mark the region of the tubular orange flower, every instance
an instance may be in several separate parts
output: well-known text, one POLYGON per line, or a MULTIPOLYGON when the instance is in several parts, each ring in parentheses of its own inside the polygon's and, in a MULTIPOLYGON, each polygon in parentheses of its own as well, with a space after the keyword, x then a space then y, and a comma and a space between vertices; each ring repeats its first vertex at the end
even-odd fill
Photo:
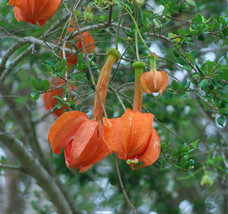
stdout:
MULTIPOLYGON (((92 53, 94 53, 95 44, 93 43, 95 42, 93 37, 90 32, 86 31, 87 32, 83 32, 82 35, 83 38, 86 51, 87 54, 92 53)), ((66 47, 71 48, 73 50, 82 49, 79 51, 83 52, 82 48, 82 44, 81 40, 80 40, 78 35, 74 37, 74 39, 75 45, 72 45, 69 43, 66 44, 66 47)), ((77 56, 72 54, 66 53, 67 63, 67 64, 71 66, 77 64, 77 56)), ((75 30, 75 28, 71 27, 69 27, 67 32, 68 34, 75 30)))
POLYGON ((16 0, 10 0, 8 4, 9 4, 9 6, 15 5, 14 10, 15 17, 19 23, 19 21, 21 21, 30 22, 28 23, 36 24, 37 21, 40 26, 43 26, 48 19, 55 13, 59 6, 61 2, 61 0, 16 0))
POLYGON ((154 163, 158 159, 160 152, 160 139, 156 131, 152 126, 154 115, 150 113, 142 113, 138 111, 135 112, 129 109, 126 110, 126 111, 120 118, 112 119, 103 118, 104 130, 104 139, 106 144, 109 148, 117 153, 119 158, 124 160, 134 169, 141 167, 145 167, 154 163), (142 164, 137 166, 137 163, 142 164))
MULTIPOLYGON (((70 167, 79 169, 79 172, 84 172, 89 168, 95 163, 99 161, 109 154, 110 150, 104 142, 103 137, 103 125, 101 124, 101 120, 103 113, 103 109, 99 108, 100 104, 97 96, 95 96, 94 107, 94 112, 92 121, 83 112, 77 111, 73 111, 65 113, 59 117, 51 127, 48 138, 53 151, 57 154, 60 153, 62 148, 65 148, 65 158, 66 164, 70 169, 70 167)), ((98 81, 97 88, 101 99, 104 104, 105 102, 109 78, 114 62, 119 59, 120 53, 116 50, 111 50, 107 52, 108 58, 106 62, 101 71, 98 81)))
POLYGON ((143 73, 140 79, 142 87, 144 92, 148 94, 151 94, 155 92, 159 92, 159 98, 166 89, 168 85, 169 81, 169 78, 166 72, 162 71, 157 71, 156 68, 156 63, 155 58, 153 55, 149 55, 148 57, 150 61, 151 67, 151 71, 143 73))
MULTIPOLYGON (((49 111, 59 103, 58 99, 54 96, 57 96, 64 99, 65 91, 62 87, 59 88, 56 87, 63 85, 65 83, 64 80, 56 78, 54 78, 51 82, 51 88, 58 88, 56 89, 50 92, 45 93, 43 97, 43 102, 46 109, 47 110, 49 111)), ((56 108, 52 113, 58 117, 64 113, 66 109, 71 109, 66 105, 59 109, 56 108)), ((69 87, 72 88, 70 89, 75 90, 76 88, 76 86, 73 85, 69 87)), ((78 100, 74 103, 79 104, 80 100, 78 100)), ((74 98, 73 96, 72 99, 74 98)))

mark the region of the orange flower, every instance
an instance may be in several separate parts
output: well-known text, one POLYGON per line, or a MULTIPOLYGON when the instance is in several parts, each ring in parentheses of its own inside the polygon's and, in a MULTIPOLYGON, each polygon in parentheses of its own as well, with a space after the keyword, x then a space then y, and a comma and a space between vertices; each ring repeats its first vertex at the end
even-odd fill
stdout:
MULTIPOLYGON (((93 43, 95 42, 93 37, 90 32, 86 31, 87 32, 83 32, 82 35, 83 38, 86 51, 87 54, 92 53, 94 53, 95 44, 93 43)), ((67 43, 66 46, 67 47, 73 50, 82 49, 79 51, 83 52, 82 47, 82 43, 80 39, 79 40, 79 35, 78 35, 74 37, 74 41, 75 45, 71 45, 70 43, 67 43)), ((72 54, 66 53, 66 57, 68 65, 73 65, 77 64, 77 56, 72 54)), ((75 28, 71 27, 69 27, 67 32, 68 34, 75 30, 75 28)))
POLYGON ((142 113, 138 111, 135 112, 129 109, 126 110, 126 111, 120 118, 112 119, 103 118, 104 128, 104 139, 107 146, 112 150, 118 153, 118 158, 125 160, 129 164, 133 170, 140 167, 145 167, 154 163, 158 159, 160 152, 160 139, 157 132, 152 126, 154 115, 150 113, 142 113), (141 162, 142 165, 136 165, 141 162))
POLYGON ((151 72, 146 72, 143 74, 142 75, 140 79, 142 87, 144 92, 148 94, 152 94, 154 92, 159 92, 159 98, 166 89, 168 85, 169 81, 169 78, 166 72, 162 71, 149 71, 151 72))
MULTIPOLYGON (((49 111, 60 102, 58 100, 55 96, 57 96, 61 98, 64 98, 65 94, 65 90, 61 87, 59 88, 56 87, 63 85, 65 83, 64 80, 55 78, 51 81, 51 87, 54 88, 58 88, 56 89, 50 92, 45 93, 43 97, 43 102, 46 109, 47 110, 49 111)), ((56 108, 52 113, 58 117, 64 113, 66 109, 70 109, 67 105, 59 109, 56 108)), ((76 88, 76 86, 73 85, 69 87, 72 88, 70 89, 75 90, 76 88)), ((76 104, 79 104, 80 100, 78 100, 77 99, 76 104)))
POLYGON ((65 156, 66 166, 74 168, 79 169, 79 172, 84 172, 94 164, 101 160, 109 154, 109 150, 104 141, 102 135, 103 131, 103 127, 100 121, 90 120, 87 115, 82 112, 78 111, 70 111, 72 112, 67 112, 60 116, 51 127, 48 138, 51 146, 54 153, 60 154, 62 148, 65 148, 65 156))
POLYGON ((14 10, 15 17, 19 23, 19 21, 21 21, 30 22, 28 23, 36 24, 37 21, 40 26, 43 26, 48 19, 55 13, 59 6, 61 2, 61 0, 10 0, 8 4, 9 4, 9 6, 15 5, 14 10))

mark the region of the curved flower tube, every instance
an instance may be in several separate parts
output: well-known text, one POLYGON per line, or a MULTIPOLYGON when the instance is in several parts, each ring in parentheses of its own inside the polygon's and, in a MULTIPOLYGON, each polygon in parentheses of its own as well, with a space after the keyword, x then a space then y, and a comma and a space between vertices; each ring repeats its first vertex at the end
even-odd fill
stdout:
POLYGON ((51 127, 48 138, 52 149, 55 154, 60 154, 62 148, 65 148, 65 156, 66 166, 74 168, 79 169, 79 172, 83 172, 90 168, 93 164, 101 160, 108 155, 110 151, 104 142, 102 137, 103 129, 102 125, 100 121, 90 120, 87 115, 82 112, 78 111, 70 111, 72 112, 67 112, 60 116, 51 127))
POLYGON ((111 150, 117 152, 119 158, 124 160, 130 165, 133 170, 140 167, 145 167, 154 163, 158 158, 160 154, 160 139, 157 132, 152 126, 153 122, 154 115, 150 113, 142 113, 138 111, 135 112, 129 109, 126 110, 126 111, 120 118, 112 119, 103 118, 104 130, 103 134, 105 143, 111 150))
MULTIPOLYGON (((62 87, 59 88, 56 87, 63 85, 65 82, 64 80, 56 78, 54 78, 51 82, 51 88, 58 88, 56 89, 50 92, 45 93, 43 97, 43 102, 46 109, 47 110, 49 111, 56 106, 59 102, 57 98, 54 96, 57 96, 64 99, 65 91, 62 87)), ((66 105, 59 109, 55 108, 51 113, 57 116, 58 117, 64 113, 65 113, 66 109, 71 109, 66 105)), ((71 84, 70 89, 75 90, 76 88, 76 86, 71 84)), ((80 100, 76 100, 75 103, 76 105, 79 104, 80 100)), ((72 99, 74 98, 73 96, 72 99)))
POLYGON ((61 0, 26 0, 28 1, 22 0, 10 0, 8 3, 9 6, 15 6, 14 11, 15 17, 18 22, 23 21, 28 22, 34 24, 36 24, 37 21, 39 25, 40 25, 40 27, 44 25, 47 20, 52 16, 53 16, 56 11, 58 8, 61 2, 61 0))

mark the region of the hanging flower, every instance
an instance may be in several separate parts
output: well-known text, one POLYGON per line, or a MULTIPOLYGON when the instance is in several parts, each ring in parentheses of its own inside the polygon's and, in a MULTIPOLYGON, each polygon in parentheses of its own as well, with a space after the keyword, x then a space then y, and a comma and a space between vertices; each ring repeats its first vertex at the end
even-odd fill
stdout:
POLYGON ((124 160, 134 169, 141 167, 145 167, 154 163, 158 159, 160 152, 160 139, 157 132, 152 126, 153 122, 154 115, 150 113, 142 113, 138 111, 135 112, 129 109, 126 110, 126 111, 120 118, 112 119, 103 118, 104 130, 104 138, 105 142, 110 149, 111 150, 117 152, 119 158, 124 160))
POLYGON ((48 138, 51 146, 54 153, 59 154, 61 153, 61 149, 65 147, 65 156, 66 166, 74 168, 79 169, 79 172, 84 172, 89 168, 95 163, 101 160, 109 154, 109 150, 105 143, 104 143, 102 135, 103 131, 103 127, 100 121, 90 120, 87 115, 82 112, 78 111, 70 111, 72 112, 67 112, 60 116, 51 127, 48 138))
MULTIPOLYGON (((51 82, 51 88, 55 89, 56 90, 53 90, 50 92, 45 93, 43 97, 43 102, 46 109, 47 110, 49 111, 55 107, 59 102, 57 98, 54 96, 57 96, 63 99, 66 93, 63 87, 58 87, 64 84, 65 82, 64 80, 56 78, 54 78, 51 82), (58 88, 56 89, 54 88, 58 88)), ((63 114, 66 110, 66 109, 70 109, 69 106, 65 105, 63 107, 59 109, 55 108, 52 112, 52 114, 56 115, 58 117, 63 114)), ((74 85, 72 85, 70 86, 71 90, 75 90, 76 88, 76 86, 74 85)), ((78 100, 74 103, 76 104, 79 104, 80 100, 78 100)), ((74 97, 71 98, 74 99, 74 97)))
POLYGON ((169 78, 166 72, 162 71, 157 71, 156 68, 156 57, 153 55, 149 54, 148 56, 150 63, 151 71, 143 73, 140 78, 142 88, 145 93, 150 94, 151 94, 155 92, 159 92, 159 98, 166 89, 168 85, 169 81, 169 78))
MULTIPOLYGON (((104 142, 103 137, 103 126, 101 120, 103 113, 103 109, 101 105, 97 95, 95 95, 93 117, 91 121, 84 112, 76 111, 66 112, 59 117, 50 128, 48 139, 54 153, 59 154, 62 148, 65 148, 65 156, 66 166, 74 168, 79 169, 79 172, 83 172, 90 168, 92 165, 101 160, 109 154, 110 150, 104 142)), ((120 53, 116 49, 112 49, 107 52, 108 57, 102 69, 98 80, 97 87, 101 99, 104 105, 105 103, 106 95, 111 72, 113 65, 120 57, 120 53)))
POLYGON ((151 94, 155 92, 159 92, 159 97, 161 96, 164 91, 165 91, 167 87, 169 82, 169 78, 166 72, 162 71, 148 71, 150 72, 145 72, 141 77, 140 79, 142 87, 144 92, 148 94, 151 94))
POLYGON ((26 0, 28 1, 22 0, 10 0, 8 4, 10 5, 8 6, 15 6, 14 11, 15 17, 18 22, 23 21, 28 22, 34 24, 36 24, 37 21, 40 26, 43 26, 48 19, 55 13, 59 6, 61 2, 61 0, 26 0))
MULTIPOLYGON (((83 32, 82 35, 83 38, 86 51, 87 54, 92 53, 94 53, 95 44, 93 43, 95 42, 93 37, 90 32, 86 31, 87 32, 83 32)), ((79 37, 79 35, 78 35, 73 38, 73 42, 74 44, 67 43, 66 46, 66 47, 76 51, 76 50, 80 49, 81 52, 83 52, 82 46, 82 42, 79 37)), ((72 54, 66 53, 67 64, 71 66, 77 64, 77 56, 72 54)), ((69 34, 76 29, 72 27, 69 27, 67 33, 69 34)))

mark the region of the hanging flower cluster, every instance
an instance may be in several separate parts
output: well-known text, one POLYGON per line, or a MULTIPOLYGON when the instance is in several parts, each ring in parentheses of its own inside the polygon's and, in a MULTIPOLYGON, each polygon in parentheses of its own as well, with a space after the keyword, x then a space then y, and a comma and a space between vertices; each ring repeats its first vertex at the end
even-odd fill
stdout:
MULTIPOLYGON (((153 127, 154 114, 148 113, 141 113, 141 109, 143 96, 143 92, 150 94, 159 91, 159 98, 167 87, 169 81, 168 76, 164 71, 157 71, 155 57, 152 53, 148 56, 150 63, 150 72, 142 73, 145 68, 145 63, 138 61, 133 64, 135 71, 135 84, 133 110, 127 109, 121 117, 112 119, 103 118, 104 109, 109 81, 113 65, 120 57, 120 52, 116 49, 110 49, 107 53, 107 59, 102 69, 96 86, 97 90, 95 95, 93 116, 90 120, 85 113, 78 111, 63 112, 69 107, 54 110, 53 113, 57 116, 59 116, 50 129, 48 139, 54 153, 60 154, 62 149, 64 149, 65 161, 68 168, 78 169, 80 172, 84 172, 94 164, 101 160, 109 154, 113 152, 117 153, 119 158, 125 160, 128 165, 133 169, 144 167, 151 165, 159 158, 160 152, 160 139, 157 132, 153 127)), ((34 24, 38 23, 41 27, 55 12, 62 1, 58 0, 53 1, 47 0, 40 1, 36 0, 9 0, 9 6, 15 5, 14 11, 17 21, 23 21, 34 24)), ((67 43, 66 47, 76 51, 83 51, 83 44, 84 43, 86 54, 95 52, 94 37, 87 31, 82 33, 83 42, 77 34, 73 39, 73 44, 67 43)), ((64 81, 58 81, 55 77, 51 83, 52 87, 59 87, 58 89, 52 90, 44 95, 44 103, 47 110, 52 109, 58 102, 55 96, 63 97, 65 93, 63 87, 64 81)), ((77 64, 77 55, 65 53, 68 69, 68 74, 73 65, 77 64)), ((74 27, 74 21, 71 19, 71 25, 67 31, 68 35, 78 29, 74 27)), ((97 5, 106 3, 106 1, 96 1, 97 5)), ((94 18, 85 16, 89 21, 94 18)), ((145 1, 134 1, 141 4, 145 1)), ((73 90, 77 87, 69 86, 73 90)), ((90 8, 89 10, 85 12, 91 12, 90 8)))

